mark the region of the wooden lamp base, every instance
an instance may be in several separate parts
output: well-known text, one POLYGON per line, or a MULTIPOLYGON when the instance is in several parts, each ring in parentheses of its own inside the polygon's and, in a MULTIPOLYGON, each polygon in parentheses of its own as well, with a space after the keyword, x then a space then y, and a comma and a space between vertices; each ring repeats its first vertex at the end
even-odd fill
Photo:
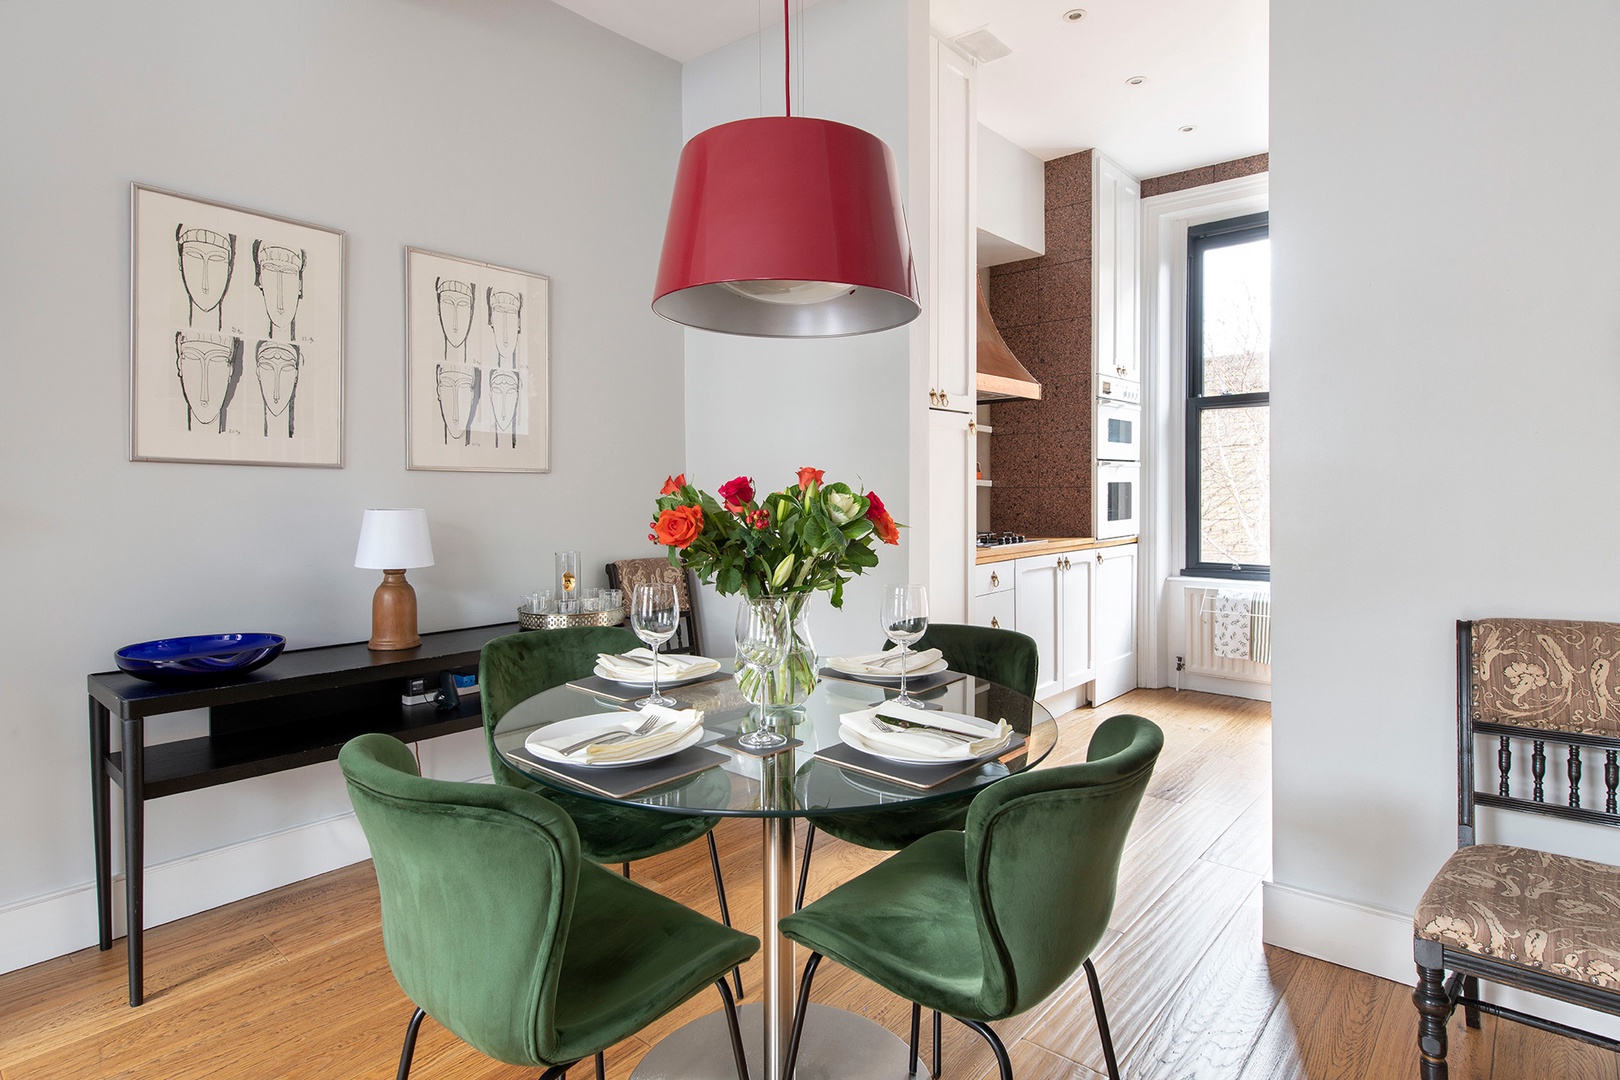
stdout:
POLYGON ((384 578, 374 594, 372 616, 372 634, 367 647, 374 651, 390 651, 414 648, 422 644, 418 629, 416 594, 402 570, 384 570, 384 578))

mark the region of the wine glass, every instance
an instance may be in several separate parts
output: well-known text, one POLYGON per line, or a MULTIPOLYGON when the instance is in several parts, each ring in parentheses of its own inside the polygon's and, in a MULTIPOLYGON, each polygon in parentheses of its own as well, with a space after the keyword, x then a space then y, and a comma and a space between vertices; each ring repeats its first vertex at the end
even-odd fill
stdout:
POLYGON ((907 691, 907 659, 911 645, 922 637, 928 626, 928 603, 926 586, 919 584, 889 586, 885 592, 881 613, 881 624, 886 637, 900 647, 901 678, 899 695, 892 700, 896 705, 926 708, 925 704, 910 697, 907 691))
POLYGON ((659 689, 658 648, 675 634, 678 625, 679 609, 675 586, 671 583, 645 583, 635 585, 631 605, 631 626, 637 637, 648 645, 653 655, 653 671, 652 694, 634 703, 639 707, 650 705, 673 707, 677 704, 675 699, 662 694, 659 689))
MULTIPOLYGON (((766 672, 780 665, 786 658, 791 642, 791 624, 787 600, 780 597, 761 597, 752 601, 745 601, 740 605, 735 626, 736 657, 754 676, 751 682, 754 691, 746 695, 753 705, 762 706, 766 672)), ((755 730, 742 735, 737 739, 740 745, 753 749, 767 749, 785 744, 787 737, 765 726, 764 711, 760 706, 758 724, 755 730)))

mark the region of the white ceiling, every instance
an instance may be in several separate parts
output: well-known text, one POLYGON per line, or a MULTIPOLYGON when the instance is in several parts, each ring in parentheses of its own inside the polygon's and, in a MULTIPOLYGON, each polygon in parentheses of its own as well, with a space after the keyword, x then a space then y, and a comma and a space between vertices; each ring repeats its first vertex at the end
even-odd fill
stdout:
MULTIPOLYGON (((1010 56, 982 65, 979 72, 979 118, 984 124, 1044 160, 1095 147, 1138 177, 1154 176, 1258 153, 1268 149, 1268 0, 930 0, 934 33, 946 38, 985 27, 1014 51, 1010 56), (1086 17, 1071 23, 1062 17, 1071 8, 1084 8, 1086 17), (1133 76, 1145 77, 1141 85, 1126 85, 1133 76)), ((780 21, 780 5, 774 0, 557 0, 561 5, 621 35, 683 63, 780 21)))

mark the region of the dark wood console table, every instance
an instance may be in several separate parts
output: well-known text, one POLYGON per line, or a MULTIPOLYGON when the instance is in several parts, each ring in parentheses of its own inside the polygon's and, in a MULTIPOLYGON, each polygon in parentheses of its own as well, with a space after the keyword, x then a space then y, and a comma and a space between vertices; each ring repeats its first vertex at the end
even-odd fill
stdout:
POLYGON ((410 650, 371 652, 364 642, 288 651, 261 669, 235 678, 192 682, 148 682, 115 670, 88 676, 91 766, 100 949, 111 949, 113 938, 109 782, 123 787, 129 999, 133 1007, 143 1000, 143 895, 144 801, 331 760, 348 739, 367 732, 388 732, 410 743, 481 726, 479 698, 464 699, 456 709, 440 711, 432 705, 402 706, 400 699, 407 677, 426 676, 434 680, 441 671, 475 669, 485 642, 520 629, 515 622, 422 635, 422 645, 410 650), (146 747, 144 737, 147 718, 202 708, 209 709, 209 735, 146 747), (116 714, 121 724, 121 750, 111 750, 111 717, 116 714))

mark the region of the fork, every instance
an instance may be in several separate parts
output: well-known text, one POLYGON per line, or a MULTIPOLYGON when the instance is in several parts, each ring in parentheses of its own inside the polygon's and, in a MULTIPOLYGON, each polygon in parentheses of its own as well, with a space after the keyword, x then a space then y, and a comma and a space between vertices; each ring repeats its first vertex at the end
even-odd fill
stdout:
POLYGON ((905 721, 885 720, 875 715, 871 719, 874 726, 887 733, 901 733, 911 730, 921 730, 970 744, 977 740, 974 736, 928 725, 915 724, 905 721))
POLYGON ((557 752, 562 756, 568 756, 588 746, 599 743, 615 743, 649 734, 661 720, 655 716, 649 716, 635 728, 619 732, 599 733, 569 746, 557 752))

